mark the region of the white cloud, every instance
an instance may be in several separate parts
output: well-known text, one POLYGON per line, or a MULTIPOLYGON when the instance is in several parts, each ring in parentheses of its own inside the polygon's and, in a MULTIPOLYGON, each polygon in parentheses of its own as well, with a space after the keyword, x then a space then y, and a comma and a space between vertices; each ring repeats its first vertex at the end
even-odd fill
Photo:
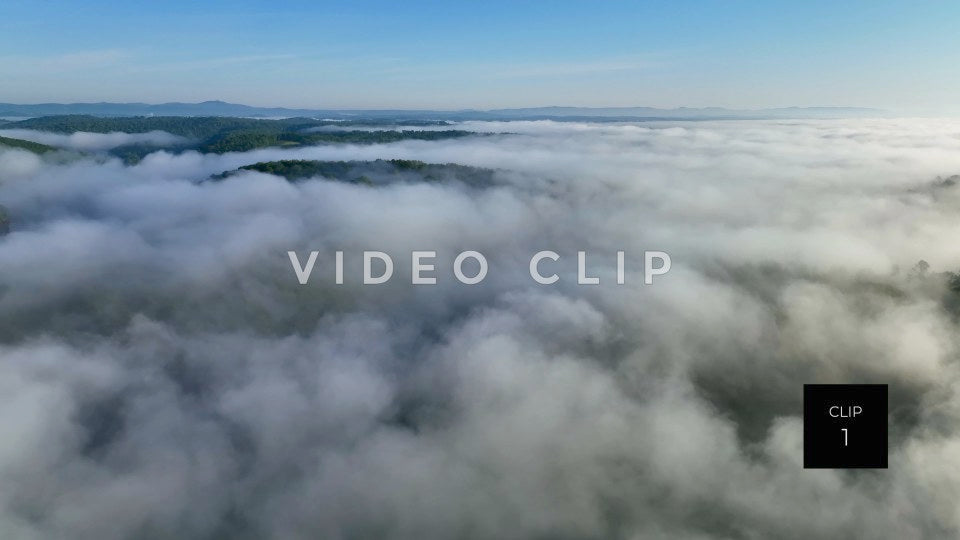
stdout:
POLYGON ((479 131, 511 131, 514 135, 212 155, 154 153, 132 168, 115 161, 23 162, 24 153, 0 152, 0 171, 19 171, 19 181, 0 183, 0 203, 10 208, 13 232, 0 240, 0 409, 18 412, 8 420, 14 442, 0 456, 0 532, 23 537, 123 538, 147 533, 160 537, 493 537, 904 538, 955 536, 960 531, 952 456, 960 440, 956 324, 940 272, 960 269, 959 187, 934 186, 935 176, 960 173, 960 123, 937 120, 608 124, 533 122, 467 125, 479 131), (884 381, 891 385, 890 469, 881 475, 802 470, 801 384, 810 381, 884 381), (499 168, 494 187, 418 182, 371 188, 321 180, 295 183, 250 172, 217 183, 198 180, 257 160, 410 158, 499 168), (670 252, 674 270, 646 287, 628 261, 627 286, 612 283, 617 249, 639 258, 645 248, 670 252), (355 276, 363 248, 395 253, 398 273, 387 286, 362 287, 355 276), (453 253, 476 248, 490 260, 488 278, 476 287, 457 285, 450 268, 453 253), (437 287, 412 287, 403 264, 413 249, 437 249, 437 287), (560 252, 557 286, 537 286, 527 276, 528 256, 542 248, 560 252), (298 286, 286 255, 289 249, 321 251, 310 286, 298 286), (576 250, 588 250, 601 285, 576 287, 576 250), (333 251, 347 251, 347 284, 333 285, 333 251), (907 271, 921 257, 932 264, 926 279, 907 271))
POLYGON ((155 131, 144 133, 126 133, 120 132, 102 133, 80 132, 65 134, 23 129, 0 129, 0 136, 26 140, 63 148, 84 151, 107 150, 121 146, 133 144, 140 144, 158 146, 164 146, 186 142, 187 139, 162 131, 155 131))

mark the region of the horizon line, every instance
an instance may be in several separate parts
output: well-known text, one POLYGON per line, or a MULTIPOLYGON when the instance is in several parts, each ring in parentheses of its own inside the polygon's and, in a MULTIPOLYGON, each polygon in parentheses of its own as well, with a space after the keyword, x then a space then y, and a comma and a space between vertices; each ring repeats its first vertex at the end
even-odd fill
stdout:
POLYGON ((254 105, 217 100, 193 101, 170 101, 156 102, 134 101, 51 101, 27 103, 0 101, 0 106, 37 107, 42 106, 77 106, 108 105, 147 106, 186 105, 190 106, 209 105, 225 105, 258 109, 307 110, 318 111, 376 111, 481 112, 535 109, 584 109, 588 110, 621 109, 646 109, 668 111, 695 110, 719 110, 737 112, 755 112, 785 110, 806 110, 817 109, 826 110, 839 109, 884 112, 891 112, 887 109, 875 107, 848 105, 791 105, 771 107, 745 108, 736 108, 719 105, 662 107, 646 105, 540 105, 482 108, 478 107, 458 108, 411 108, 389 107, 322 107, 300 106, 254 105))

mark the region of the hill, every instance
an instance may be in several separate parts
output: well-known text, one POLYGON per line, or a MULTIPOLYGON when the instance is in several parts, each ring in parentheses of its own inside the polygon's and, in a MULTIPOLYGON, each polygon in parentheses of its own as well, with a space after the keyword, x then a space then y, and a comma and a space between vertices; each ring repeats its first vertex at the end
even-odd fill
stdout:
POLYGON ((23 149, 38 154, 40 154, 51 151, 56 150, 54 147, 30 141, 10 138, 0 136, 0 147, 7 147, 23 149))
POLYGON ((300 118, 278 119, 259 119, 220 117, 116 117, 104 118, 88 115, 69 115, 40 117, 4 124, 3 129, 27 129, 66 134, 78 132, 107 133, 115 132, 136 133, 162 131, 186 138, 188 141, 165 146, 135 144, 114 148, 111 153, 129 163, 135 163, 151 152, 161 149, 176 152, 194 150, 204 153, 239 152, 268 147, 297 147, 324 144, 378 144, 409 140, 437 140, 464 137, 479 134, 461 130, 350 130, 356 124, 300 118), (338 128, 326 131, 308 131, 312 128, 334 125, 338 128))
POLYGON ((243 171, 256 171, 283 177, 289 181, 294 182, 319 177, 351 183, 375 186, 401 182, 461 182, 473 187, 487 187, 494 183, 494 170, 450 163, 440 164, 431 164, 420 161, 394 159, 396 160, 350 161, 286 160, 257 163, 245 166, 213 176, 212 180, 222 180, 243 171))

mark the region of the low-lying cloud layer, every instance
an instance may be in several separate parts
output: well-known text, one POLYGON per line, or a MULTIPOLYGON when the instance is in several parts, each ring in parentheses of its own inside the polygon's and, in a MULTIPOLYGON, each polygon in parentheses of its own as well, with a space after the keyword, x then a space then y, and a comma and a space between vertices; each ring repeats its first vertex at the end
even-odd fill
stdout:
POLYGON ((216 155, 154 153, 135 166, 89 158, 54 164, 21 151, 0 151, 0 203, 7 208, 13 229, 0 242, 0 538, 226 538, 951 538, 960 534, 960 407, 956 312, 942 272, 960 270, 960 186, 934 185, 934 178, 960 172, 960 123, 932 120, 751 121, 668 124, 476 123, 467 129, 512 135, 370 146, 334 146, 216 155), (891 384, 890 469, 881 471, 803 470, 801 406, 803 382, 874 382, 891 384), (269 159, 379 159, 403 158, 497 168, 495 185, 481 189, 455 183, 405 183, 374 188, 321 180, 296 183, 246 171, 220 182, 200 182, 213 174, 269 159), (358 284, 363 249, 388 251, 398 265, 393 281, 377 287, 358 284), (484 252, 491 266, 484 283, 469 287, 454 280, 450 262, 465 248, 484 252), (409 251, 437 249, 437 286, 415 287, 409 283, 409 251), (557 285, 537 286, 526 273, 529 256, 544 248, 559 252, 557 285), (672 272, 646 287, 640 275, 643 250, 666 250, 674 260, 672 272), (286 251, 322 252, 309 286, 298 285, 286 251), (601 285, 576 286, 576 253, 584 249, 601 285), (334 285, 333 253, 346 251, 346 284, 334 285), (627 285, 614 283, 616 250, 627 252, 627 285), (927 272, 911 269, 921 258, 931 265, 927 272))
POLYGON ((0 129, 0 136, 26 140, 61 148, 73 150, 88 151, 109 150, 117 147, 134 144, 139 144, 151 146, 163 146, 184 143, 187 139, 162 131, 153 131, 145 133, 128 133, 118 132, 104 133, 78 132, 70 134, 62 134, 24 129, 0 129))

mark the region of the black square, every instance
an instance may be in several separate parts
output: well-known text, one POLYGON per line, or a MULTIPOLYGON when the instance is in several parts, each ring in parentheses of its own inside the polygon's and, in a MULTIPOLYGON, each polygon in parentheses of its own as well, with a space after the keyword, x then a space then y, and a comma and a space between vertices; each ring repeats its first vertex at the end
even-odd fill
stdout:
POLYGON ((880 384, 805 384, 804 389, 804 468, 888 468, 887 420, 888 386, 880 384))

